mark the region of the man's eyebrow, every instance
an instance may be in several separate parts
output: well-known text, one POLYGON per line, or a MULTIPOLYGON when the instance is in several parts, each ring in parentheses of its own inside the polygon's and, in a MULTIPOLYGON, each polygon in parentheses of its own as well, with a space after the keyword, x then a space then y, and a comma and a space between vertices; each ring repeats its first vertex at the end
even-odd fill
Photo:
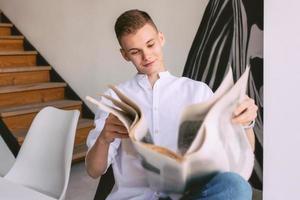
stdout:
MULTIPOLYGON (((137 48, 131 48, 127 50, 128 52, 134 50, 141 50, 137 48)), ((153 38, 149 40, 145 43, 147 44, 155 40, 153 38)))
POLYGON ((131 48, 127 50, 128 52, 134 50, 140 50, 137 48, 131 48))
POLYGON ((146 42, 149 43, 155 40, 153 39, 151 39, 146 42))

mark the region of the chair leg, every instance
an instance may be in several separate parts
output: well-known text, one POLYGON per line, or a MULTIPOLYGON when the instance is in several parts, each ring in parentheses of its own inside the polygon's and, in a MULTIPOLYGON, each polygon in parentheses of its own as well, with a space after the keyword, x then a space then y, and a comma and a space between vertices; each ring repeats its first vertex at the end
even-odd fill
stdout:
POLYGON ((105 200, 106 198, 110 193, 113 187, 115 182, 113 172, 112 166, 110 166, 105 174, 101 176, 94 199, 95 200, 105 200))

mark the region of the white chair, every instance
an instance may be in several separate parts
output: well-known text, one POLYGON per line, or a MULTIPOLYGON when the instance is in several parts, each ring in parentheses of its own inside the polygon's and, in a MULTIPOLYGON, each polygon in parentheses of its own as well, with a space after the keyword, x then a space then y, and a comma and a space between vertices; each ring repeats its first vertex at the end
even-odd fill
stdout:
POLYGON ((4 141, 1 135, 0 138, 0 177, 2 177, 7 173, 14 163, 15 162, 15 158, 14 156, 4 141))
POLYGON ((80 114, 79 111, 66 111, 50 107, 46 107, 39 112, 32 123, 14 164, 9 172, 2 179, 0 176, 0 197, 8 200, 13 199, 32 199, 42 200, 45 199, 64 199, 69 179, 76 128, 78 120, 80 114))

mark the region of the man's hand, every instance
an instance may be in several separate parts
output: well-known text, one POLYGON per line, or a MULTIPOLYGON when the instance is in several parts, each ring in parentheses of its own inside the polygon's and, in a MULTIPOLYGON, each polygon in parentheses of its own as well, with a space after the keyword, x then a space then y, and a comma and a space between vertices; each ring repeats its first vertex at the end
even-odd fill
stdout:
MULTIPOLYGON (((237 106, 238 107, 234 110, 233 115, 232 122, 235 123, 245 126, 250 125, 251 122, 256 119, 257 115, 257 112, 258 108, 255 104, 254 100, 245 95, 245 97, 241 104, 237 106)), ((252 128, 247 128, 249 129, 245 129, 249 143, 250 143, 253 151, 254 151, 255 147, 255 138, 254 133, 252 128)))
POLYGON ((257 116, 257 112, 258 108, 255 104, 254 100, 245 95, 245 98, 241 104, 234 110, 233 115, 232 122, 235 123, 240 124, 245 126, 250 124, 253 120, 255 120, 257 116))
POLYGON ((105 171, 107 167, 108 152, 109 148, 111 142, 113 142, 115 138, 128 138, 128 132, 127 130, 119 119, 113 115, 110 114, 107 118, 101 134, 95 143, 88 152, 86 158, 86 165, 87 171, 90 176, 94 178, 97 178, 102 175, 105 171))
POLYGON ((111 114, 109 114, 108 118, 107 118, 103 129, 101 134, 98 139, 108 144, 109 144, 114 141, 115 138, 127 138, 129 137, 127 129, 125 127, 121 121, 115 116, 111 114))

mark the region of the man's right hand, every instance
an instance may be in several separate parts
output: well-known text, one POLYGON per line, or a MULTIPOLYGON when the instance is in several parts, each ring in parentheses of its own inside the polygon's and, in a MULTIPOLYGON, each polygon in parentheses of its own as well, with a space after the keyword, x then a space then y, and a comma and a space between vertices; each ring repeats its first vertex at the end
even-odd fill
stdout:
POLYGON ((86 165, 87 171, 90 176, 94 178, 97 178, 102 175, 105 171, 107 167, 108 150, 111 142, 113 142, 115 138, 127 138, 129 137, 128 132, 124 125, 123 124, 118 118, 111 114, 106 118, 105 124, 101 133, 96 142, 91 148, 88 152, 86 158, 86 165))
POLYGON ((115 138, 127 138, 129 137, 128 132, 126 128, 120 120, 115 116, 111 114, 110 113, 106 120, 103 130, 98 139, 99 140, 107 144, 109 144, 114 141, 115 138))

